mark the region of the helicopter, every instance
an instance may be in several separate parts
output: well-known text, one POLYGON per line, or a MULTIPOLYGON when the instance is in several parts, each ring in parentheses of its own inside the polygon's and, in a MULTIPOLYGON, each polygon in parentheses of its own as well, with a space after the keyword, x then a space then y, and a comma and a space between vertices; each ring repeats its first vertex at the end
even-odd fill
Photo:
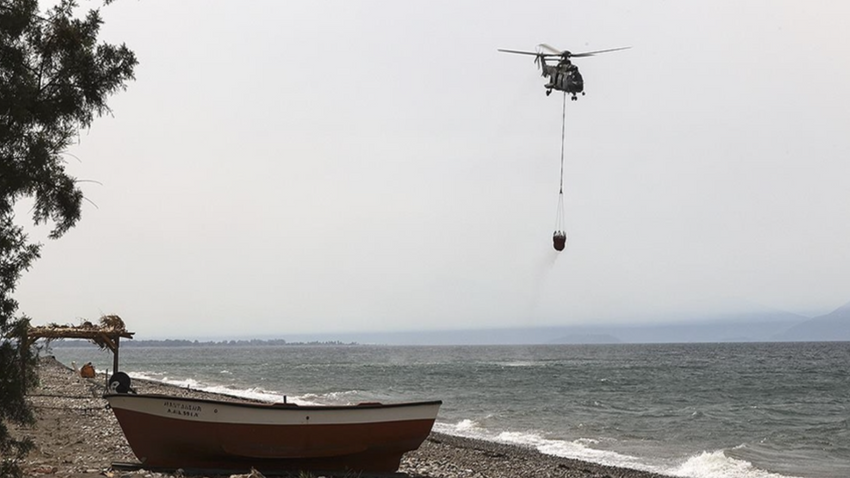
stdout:
POLYGON ((571 95, 571 100, 577 100, 577 94, 584 95, 584 81, 576 65, 571 62, 571 58, 587 57, 602 53, 624 50, 632 47, 625 47, 579 53, 573 53, 567 50, 559 50, 545 43, 538 45, 538 52, 521 51, 519 50, 497 49, 501 52, 529 55, 535 55, 535 63, 540 67, 542 76, 549 79, 548 83, 544 85, 546 89, 546 95, 549 96, 553 90, 563 91, 571 95), (556 64, 547 64, 547 59, 559 58, 556 64))

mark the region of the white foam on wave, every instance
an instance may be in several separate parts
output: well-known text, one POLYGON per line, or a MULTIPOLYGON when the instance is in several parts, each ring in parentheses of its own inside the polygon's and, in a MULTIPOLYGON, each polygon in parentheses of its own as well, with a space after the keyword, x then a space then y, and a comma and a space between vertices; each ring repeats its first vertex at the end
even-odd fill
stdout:
POLYGON ((611 451, 595 449, 588 445, 598 444, 598 440, 591 438, 581 438, 571 441, 546 439, 538 433, 505 431, 498 433, 494 433, 483 426, 481 421, 468 419, 464 419, 455 424, 445 423, 436 423, 434 429, 439 432, 463 437, 481 439, 495 442, 532 448, 546 454, 612 466, 622 467, 654 472, 662 472, 659 468, 648 465, 637 458, 611 451))
POLYGON ((612 466, 659 472, 657 468, 648 465, 637 458, 608 450, 601 450, 588 446, 599 442, 594 439, 582 438, 572 441, 547 439, 535 433, 513 432, 502 432, 497 437, 498 441, 511 444, 531 446, 541 452, 546 454, 570 458, 612 466))
POLYGON ((331 392, 320 394, 307 393, 299 396, 285 395, 275 391, 270 391, 259 388, 238 389, 228 386, 208 384, 190 378, 178 379, 169 378, 166 374, 157 372, 130 372, 131 378, 162 383, 182 388, 187 388, 200 391, 272 403, 278 403, 284 401, 285 396, 287 402, 305 405, 349 404, 353 402, 346 399, 360 392, 354 390, 331 392))
POLYGON ((685 478, 798 478, 791 476, 776 474, 754 467, 750 462, 726 456, 722 450, 700 453, 678 461, 675 465, 670 459, 657 459, 636 457, 609 450, 593 448, 601 442, 593 438, 579 438, 573 441, 548 439, 537 433, 505 431, 497 433, 487 429, 480 420, 463 419, 456 423, 435 423, 434 430, 446 434, 532 448, 546 454, 605 465, 651 472, 685 478))
POLYGON ((356 390, 349 390, 345 391, 338 391, 321 394, 309 393, 303 395, 297 398, 303 400, 310 401, 317 404, 350 404, 353 402, 350 400, 360 392, 356 390))
POLYGON ((705 451, 690 457, 678 467, 668 471, 670 475, 691 478, 795 478, 785 475, 781 475, 756 468, 750 462, 726 456, 722 450, 709 452, 705 451))
POLYGON ((539 362, 529 361, 514 361, 510 362, 502 362, 497 364, 506 367, 533 367, 541 365, 539 362))
POLYGON ((167 375, 165 373, 157 372, 152 372, 146 371, 144 372, 129 372, 128 374, 131 378, 135 378, 143 380, 154 381, 161 381, 161 379, 167 375))
POLYGON ((449 435, 487 440, 493 441, 491 437, 487 436, 481 428, 472 420, 465 419, 455 424, 439 422, 440 421, 435 422, 432 429, 437 432, 449 435))
POLYGON ((156 373, 134 372, 128 373, 132 378, 162 383, 182 388, 187 388, 200 391, 261 401, 274 403, 283 401, 283 395, 276 392, 264 390, 260 388, 238 389, 220 385, 205 384, 193 379, 172 379, 165 375, 156 373))
POLYGON ((473 432, 476 430, 480 430, 481 428, 480 424, 474 420, 468 419, 464 419, 455 425, 455 428, 460 431, 473 432))

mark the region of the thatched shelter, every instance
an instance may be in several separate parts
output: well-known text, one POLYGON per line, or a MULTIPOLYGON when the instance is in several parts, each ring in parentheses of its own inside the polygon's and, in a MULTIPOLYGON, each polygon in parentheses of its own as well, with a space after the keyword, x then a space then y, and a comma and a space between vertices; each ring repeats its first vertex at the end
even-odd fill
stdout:
POLYGON ((43 338, 48 340, 70 338, 88 340, 102 348, 109 348, 113 354, 113 373, 118 371, 119 365, 119 347, 121 338, 133 339, 134 332, 128 332, 123 321, 118 315, 107 315, 100 318, 99 325, 95 325, 85 320, 79 325, 66 325, 50 324, 46 326, 28 327, 26 339, 27 348, 37 340, 43 338))

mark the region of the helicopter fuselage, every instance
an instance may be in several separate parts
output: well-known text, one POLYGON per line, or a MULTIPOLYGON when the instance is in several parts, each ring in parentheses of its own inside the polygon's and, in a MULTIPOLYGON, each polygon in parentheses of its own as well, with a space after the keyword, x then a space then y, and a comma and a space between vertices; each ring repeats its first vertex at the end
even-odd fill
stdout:
POLYGON ((576 66, 567 60, 562 61, 555 65, 547 65, 544 57, 541 66, 543 76, 549 78, 549 82, 545 85, 547 97, 554 90, 562 91, 571 94, 571 100, 576 100, 579 93, 584 94, 583 90, 584 84, 582 76, 576 66))
POLYGON ((543 77, 549 78, 548 84, 544 85, 547 97, 554 90, 563 91, 570 94, 572 100, 576 100, 579 93, 584 94, 584 84, 583 79, 577 67, 571 63, 571 58, 589 57, 597 54, 622 50, 630 48, 626 47, 577 53, 573 53, 567 50, 558 50, 547 44, 539 44, 536 52, 529 51, 505 49, 498 49, 498 51, 507 53, 534 56, 535 62, 539 67, 543 77), (548 64, 547 60, 556 60, 557 64, 548 64))

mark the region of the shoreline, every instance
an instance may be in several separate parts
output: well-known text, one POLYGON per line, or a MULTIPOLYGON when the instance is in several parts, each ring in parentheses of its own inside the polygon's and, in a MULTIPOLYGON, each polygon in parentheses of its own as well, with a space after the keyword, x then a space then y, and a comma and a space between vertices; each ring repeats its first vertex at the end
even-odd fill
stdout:
MULTIPOLYGON (((83 379, 70 368, 52 358, 43 358, 39 365, 40 385, 28 394, 35 411, 37 421, 34 427, 9 427, 15 436, 31 436, 36 447, 25 459, 22 467, 26 476, 75 478, 148 476, 153 477, 173 477, 178 475, 141 470, 137 471, 111 470, 113 462, 138 463, 113 414, 102 397, 104 377, 100 375, 93 379, 83 379)), ((405 454, 398 472, 390 475, 399 478, 535 478, 541 477, 562 478, 665 478, 665 475, 642 471, 608 466, 545 454, 532 448, 432 432, 419 449, 405 454)), ((189 389, 154 381, 134 379, 133 385, 139 392, 231 400, 235 397, 189 389)), ((228 475, 191 475, 196 476, 232 476, 228 475)), ((365 473, 357 476, 371 476, 365 473)))

